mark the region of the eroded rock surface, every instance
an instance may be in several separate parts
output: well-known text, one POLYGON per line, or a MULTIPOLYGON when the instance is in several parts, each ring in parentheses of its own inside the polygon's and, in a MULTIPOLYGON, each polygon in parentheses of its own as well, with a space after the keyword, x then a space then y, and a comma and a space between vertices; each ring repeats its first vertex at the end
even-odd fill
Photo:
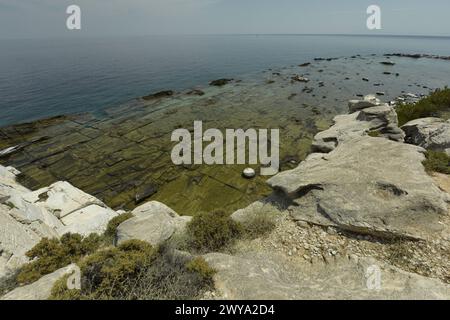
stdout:
POLYGON ((25 254, 43 238, 57 238, 66 233, 76 233, 86 236, 92 233, 102 234, 105 230, 109 221, 118 214, 106 206, 102 202, 65 182, 58 182, 48 187, 35 191, 31 191, 21 185, 17 181, 17 175, 21 173, 12 168, 7 168, 0 166, 0 278, 4 277, 13 272, 29 260, 25 254))
POLYGON ((380 100, 370 95, 363 100, 352 100, 348 103, 351 114, 339 115, 333 119, 334 125, 327 130, 321 132, 316 135, 313 142, 312 147, 314 151, 327 153, 333 150, 340 144, 357 137, 367 136, 370 131, 376 132, 376 136, 381 136, 396 141, 403 142, 404 138, 404 133, 398 126, 397 115, 393 107, 386 104, 381 104, 380 100))
POLYGON ((17 288, 0 298, 0 300, 46 300, 50 297, 52 288, 56 281, 57 281, 67 274, 71 274, 76 266, 74 265, 70 265, 60 269, 50 274, 44 276, 32 284, 17 288))
POLYGON ((323 263, 294 265, 278 255, 271 255, 266 253, 242 256, 233 256, 217 253, 212 253, 204 256, 206 261, 218 271, 214 278, 216 288, 221 298, 228 299, 251 300, 266 299, 273 300, 298 299, 302 300, 323 299, 386 299, 390 300, 401 299, 450 299, 450 285, 443 283, 439 280, 428 278, 404 271, 372 258, 340 258, 323 263), (374 277, 374 273, 379 271, 379 281, 374 277))
POLYGON ((361 137, 346 142, 328 154, 313 154, 295 169, 281 173, 271 178, 268 182, 273 188, 281 190, 291 197, 298 206, 291 206, 292 215, 297 219, 322 224, 336 225, 346 230, 383 235, 423 238, 440 231, 444 228, 440 221, 443 215, 447 215, 447 202, 450 196, 436 187, 431 177, 426 174, 422 164, 424 158, 423 149, 415 146, 393 142, 383 138, 361 137))
POLYGON ((133 217, 122 223, 117 229, 117 244, 133 239, 145 241, 153 245, 157 245, 170 238, 175 233, 182 233, 191 217, 185 216, 180 216, 174 211, 162 203, 155 201, 151 201, 139 207, 132 211, 133 217))
POLYGON ((426 149, 445 152, 450 156, 450 120, 445 121, 444 119, 430 117, 428 118, 424 118, 413 120, 402 126, 402 129, 406 134, 405 142, 420 146, 426 149))

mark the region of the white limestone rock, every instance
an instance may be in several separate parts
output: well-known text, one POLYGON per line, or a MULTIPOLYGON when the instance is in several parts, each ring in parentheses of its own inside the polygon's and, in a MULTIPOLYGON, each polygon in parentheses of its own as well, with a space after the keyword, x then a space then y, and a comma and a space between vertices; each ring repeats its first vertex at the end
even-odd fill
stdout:
POLYGON ((162 203, 155 201, 146 203, 132 211, 133 217, 119 225, 117 229, 117 244, 121 244, 125 241, 135 239, 145 241, 153 245, 157 245, 172 237, 175 233, 179 234, 184 232, 186 225, 191 219, 191 217, 185 216, 180 216, 174 211, 162 203))
POLYGON ((17 288, 0 298, 0 300, 46 300, 50 297, 53 286, 56 282, 64 276, 68 274, 72 274, 77 267, 73 264, 66 267, 60 269, 50 274, 44 276, 32 284, 17 288))

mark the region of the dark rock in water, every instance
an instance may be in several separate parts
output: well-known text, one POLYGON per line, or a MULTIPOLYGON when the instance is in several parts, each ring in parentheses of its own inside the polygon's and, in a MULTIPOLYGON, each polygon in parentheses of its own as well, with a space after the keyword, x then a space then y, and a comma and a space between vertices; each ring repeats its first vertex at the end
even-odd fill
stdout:
POLYGON ((383 92, 376 92, 376 94, 380 96, 384 96, 386 94, 383 92))
POLYGON ((167 97, 173 96, 174 92, 175 91, 169 90, 164 90, 166 91, 162 91, 152 94, 142 97, 142 99, 146 100, 150 100, 167 97))
POLYGON ((311 63, 309 62, 301 64, 300 63, 299 67, 306 67, 311 65, 311 63))
POLYGON ((292 93, 288 98, 288 100, 291 100, 296 96, 298 95, 296 93, 292 93))
POLYGON ((294 76, 290 78, 294 81, 301 82, 309 82, 309 79, 305 77, 297 75, 294 76))
POLYGON ((156 193, 157 193, 157 187, 153 184, 148 184, 150 185, 146 185, 140 188, 139 189, 135 196, 135 203, 137 204, 141 203, 156 193))
POLYGON ((362 78, 363 81, 369 82, 369 79, 367 78, 362 78))
POLYGON ((205 94, 202 90, 196 89, 194 89, 190 91, 186 94, 190 95, 194 95, 203 96, 205 94))
POLYGON ((390 75, 393 73, 389 72, 383 72, 384 75, 390 75))
POLYGON ((380 62, 381 64, 389 66, 393 66, 396 64, 394 62, 390 61, 384 61, 380 62))
POLYGON ((214 86, 223 86, 227 84, 232 81, 234 80, 232 79, 228 79, 225 78, 221 79, 215 80, 209 83, 211 84, 209 85, 214 86))

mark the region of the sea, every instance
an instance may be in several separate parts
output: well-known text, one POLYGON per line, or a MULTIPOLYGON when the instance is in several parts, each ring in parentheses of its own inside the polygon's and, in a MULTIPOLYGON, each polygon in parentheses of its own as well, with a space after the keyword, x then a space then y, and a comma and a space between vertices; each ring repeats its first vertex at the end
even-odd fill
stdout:
MULTIPOLYGON (((75 114, 88 112, 101 115, 104 109, 120 105, 135 98, 163 90, 183 90, 207 86, 211 80, 222 78, 250 77, 270 68, 278 68, 300 64, 318 57, 345 57, 359 54, 363 55, 393 53, 424 53, 450 56, 450 37, 339 35, 188 35, 182 36, 154 36, 130 37, 27 39, 0 40, 0 127, 65 114, 75 114)), ((417 78, 422 77, 418 71, 417 78)))

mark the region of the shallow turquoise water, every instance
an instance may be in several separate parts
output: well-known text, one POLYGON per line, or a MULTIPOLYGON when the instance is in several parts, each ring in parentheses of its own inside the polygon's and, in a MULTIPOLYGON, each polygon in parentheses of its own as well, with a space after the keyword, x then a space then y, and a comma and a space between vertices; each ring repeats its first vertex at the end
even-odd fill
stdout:
MULTIPOLYGON (((414 37, 325 36, 267 35, 248 35, 244 36, 184 36, 82 39, 22 40, 0 40, 0 126, 63 114, 86 112, 100 112, 104 109, 159 90, 168 89, 180 90, 198 86, 206 86, 210 80, 226 77, 240 78, 251 77, 264 70, 299 64, 317 57, 339 57, 357 54, 366 55, 374 53, 379 54, 395 52, 412 52, 450 55, 450 38, 414 37)), ((418 73, 414 77, 420 78, 424 74, 418 73)))

